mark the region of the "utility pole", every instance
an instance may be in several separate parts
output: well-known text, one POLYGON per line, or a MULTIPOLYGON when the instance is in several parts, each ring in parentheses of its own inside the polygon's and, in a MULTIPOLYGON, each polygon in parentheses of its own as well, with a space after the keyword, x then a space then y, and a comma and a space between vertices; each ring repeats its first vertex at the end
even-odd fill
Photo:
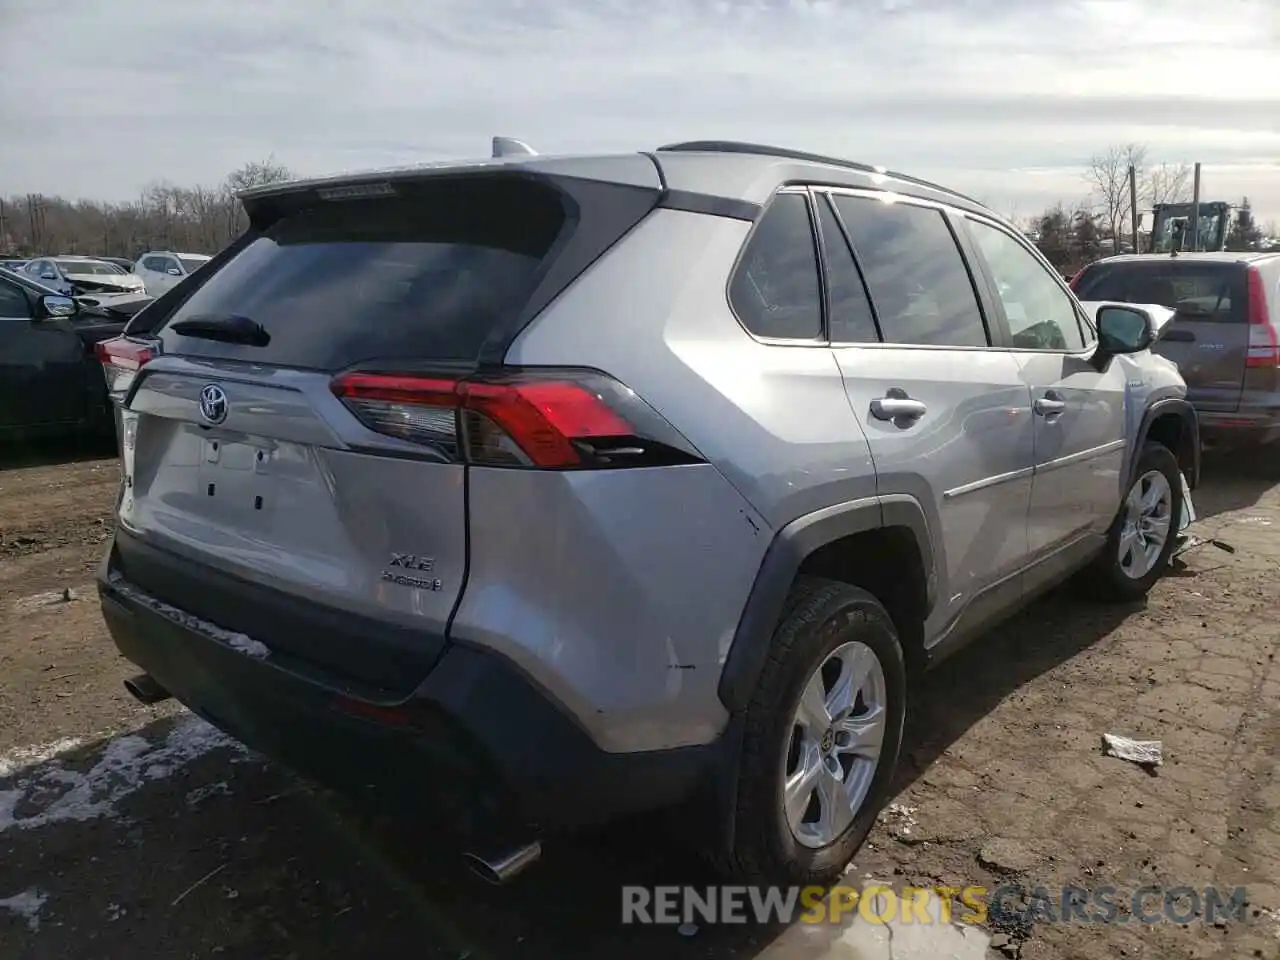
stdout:
POLYGON ((1130 198, 1130 207, 1132 230, 1132 241, 1134 254, 1140 253, 1139 238, 1139 219, 1137 199, 1136 166, 1131 164, 1128 169, 1128 178, 1130 198))
POLYGON ((1201 163, 1197 161, 1194 165, 1192 211, 1190 223, 1192 238, 1192 244, 1191 248, 1193 252, 1199 250, 1199 213, 1201 190, 1201 163))

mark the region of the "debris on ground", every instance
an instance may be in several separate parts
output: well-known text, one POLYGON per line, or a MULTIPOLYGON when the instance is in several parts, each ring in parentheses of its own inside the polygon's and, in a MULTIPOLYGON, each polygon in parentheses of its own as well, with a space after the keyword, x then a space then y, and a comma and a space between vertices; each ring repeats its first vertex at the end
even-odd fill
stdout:
POLYGON ((881 818, 888 826, 890 834, 896 839, 910 842, 913 830, 917 824, 915 817, 916 807, 892 802, 884 811, 881 818))
POLYGON ((1213 538, 1203 538, 1195 535, 1183 534, 1178 537, 1176 548, 1172 556, 1179 557, 1192 550, 1205 545, 1211 545, 1224 552, 1233 555, 1236 551, 1235 547, 1219 539, 1213 538))
POLYGON ((1039 865, 1041 857, 1016 840, 1006 838, 996 837, 985 842, 978 854, 978 861, 983 866, 996 871, 1009 874, 1020 874, 1029 872, 1039 865))
POLYGON ((1157 767, 1162 765, 1162 741, 1140 741, 1113 734, 1103 734, 1104 754, 1132 762, 1143 767, 1157 767))

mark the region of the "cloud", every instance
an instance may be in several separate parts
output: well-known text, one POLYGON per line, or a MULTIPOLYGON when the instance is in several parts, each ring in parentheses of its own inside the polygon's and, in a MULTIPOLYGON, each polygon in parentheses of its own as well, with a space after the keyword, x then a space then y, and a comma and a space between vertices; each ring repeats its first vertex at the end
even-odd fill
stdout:
POLYGON ((728 138, 777 143, 920 172, 1001 205, 1079 196, 1085 191, 1077 172, 1090 154, 1113 142, 1143 141, 1160 160, 1205 162, 1206 189, 1221 197, 1249 194, 1262 216, 1280 217, 1280 177, 1243 173, 1280 162, 1280 97, 1270 83, 1280 51, 1280 13, 1266 0, 1035 0, 427 0, 277 0, 271 4, 234 0, 199 6, 163 0, 69 0, 58 8, 57 43, 31 42, 46 35, 48 5, 32 0, 6 0, 0 39, 6 94, 0 102, 0 129, 23 132, 0 145, 0 192, 33 190, 109 198, 131 197, 149 179, 214 182, 241 162, 269 155, 305 173, 484 154, 492 134, 519 136, 546 152, 640 149, 679 139, 728 138))

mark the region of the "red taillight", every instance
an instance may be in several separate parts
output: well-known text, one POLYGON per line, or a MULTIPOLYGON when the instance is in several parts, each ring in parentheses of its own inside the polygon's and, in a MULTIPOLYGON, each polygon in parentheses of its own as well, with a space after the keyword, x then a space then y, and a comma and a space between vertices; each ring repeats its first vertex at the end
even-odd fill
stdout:
POLYGON ((109 394, 115 399, 127 392, 139 369, 155 356, 151 347, 123 336, 95 343, 95 355, 102 364, 109 394))
POLYGON ((1084 271, 1081 270, 1072 275, 1068 282, 1069 288, 1074 291, 1077 289, 1078 282, 1084 271))
POLYGON ((416 443, 433 446, 451 456, 477 465, 533 467, 547 469, 618 467, 692 462, 699 458, 689 443, 635 394, 617 382, 593 371, 545 373, 514 373, 495 378, 454 380, 431 377, 361 373, 340 374, 331 385, 334 393, 369 429, 416 443))
POLYGON ((1249 335, 1246 365, 1251 368, 1271 368, 1280 367, 1280 337, 1270 318, 1263 279, 1258 267, 1250 267, 1247 272, 1247 316, 1249 335))

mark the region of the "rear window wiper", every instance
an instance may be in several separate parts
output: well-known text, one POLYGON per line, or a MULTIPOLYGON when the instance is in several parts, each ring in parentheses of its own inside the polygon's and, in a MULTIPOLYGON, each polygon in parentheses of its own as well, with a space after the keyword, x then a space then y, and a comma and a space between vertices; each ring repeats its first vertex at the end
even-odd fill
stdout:
POLYGON ((172 324, 169 329, 180 335, 226 343, 263 347, 269 344, 270 336, 266 329, 258 322, 248 317, 237 315, 210 315, 193 316, 172 324))

